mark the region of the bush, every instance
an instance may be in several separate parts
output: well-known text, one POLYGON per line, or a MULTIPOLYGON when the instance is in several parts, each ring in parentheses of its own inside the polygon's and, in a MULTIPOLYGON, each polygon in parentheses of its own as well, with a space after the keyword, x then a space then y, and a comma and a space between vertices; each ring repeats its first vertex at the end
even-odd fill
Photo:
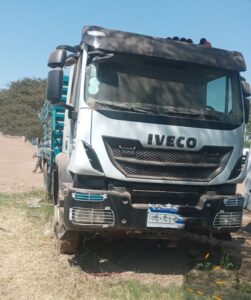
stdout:
POLYGON ((36 79, 24 78, 24 79, 12 82, 10 84, 8 88, 0 90, 0 130, 5 134, 24 136, 28 139, 31 139, 33 137, 41 137, 42 132, 41 127, 40 121, 38 115, 42 107, 45 100, 45 89, 46 81, 43 79, 36 79))

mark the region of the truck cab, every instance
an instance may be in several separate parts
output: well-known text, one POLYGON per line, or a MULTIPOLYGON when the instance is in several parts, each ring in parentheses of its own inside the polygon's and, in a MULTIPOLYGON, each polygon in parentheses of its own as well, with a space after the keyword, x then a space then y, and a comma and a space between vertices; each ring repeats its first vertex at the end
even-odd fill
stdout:
POLYGON ((55 229, 60 245, 61 252, 74 252, 79 240, 85 236, 116 234, 120 236, 137 236, 141 238, 167 238, 185 231, 217 235, 223 235, 238 230, 241 225, 244 197, 236 192, 236 185, 244 180, 247 167, 247 158, 242 155, 244 129, 248 120, 249 108, 247 85, 239 74, 247 68, 241 53, 172 40, 107 29, 95 26, 87 26, 83 28, 81 43, 76 46, 60 45, 50 55, 48 65, 53 69, 48 73, 47 99, 52 107, 60 107, 64 109, 64 118, 61 150, 54 155, 54 159, 45 161, 49 175, 49 192, 52 196, 55 209, 55 229), (62 102, 62 95, 64 91, 65 67, 70 69, 67 81, 67 98, 62 102))

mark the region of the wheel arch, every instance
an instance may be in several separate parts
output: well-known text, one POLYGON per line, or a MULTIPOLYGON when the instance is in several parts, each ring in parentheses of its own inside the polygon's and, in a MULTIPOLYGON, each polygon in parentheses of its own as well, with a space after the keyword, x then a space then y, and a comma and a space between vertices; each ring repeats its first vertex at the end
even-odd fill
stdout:
POLYGON ((63 183, 72 183, 73 179, 71 174, 68 169, 69 159, 65 153, 59 153, 55 158, 55 162, 56 166, 55 170, 53 172, 53 188, 52 199, 55 206, 58 202, 60 197, 60 191, 62 188, 63 183))

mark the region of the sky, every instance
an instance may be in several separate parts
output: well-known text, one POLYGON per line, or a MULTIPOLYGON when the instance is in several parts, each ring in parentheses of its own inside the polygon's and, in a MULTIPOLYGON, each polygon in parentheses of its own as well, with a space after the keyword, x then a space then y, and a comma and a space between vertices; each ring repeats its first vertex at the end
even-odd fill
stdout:
POLYGON ((80 42, 82 27, 86 25, 97 25, 113 29, 150 35, 158 37, 176 36, 192 38, 194 42, 198 43, 201 37, 206 37, 214 47, 239 51, 244 55, 248 71, 242 74, 251 84, 251 0, 129 0, 76 0, 72 1, 66 0, 0 0, 0 89, 8 87, 9 83, 26 77, 33 78, 46 78, 48 70, 47 63, 48 55, 57 45, 62 44, 76 45, 80 42))

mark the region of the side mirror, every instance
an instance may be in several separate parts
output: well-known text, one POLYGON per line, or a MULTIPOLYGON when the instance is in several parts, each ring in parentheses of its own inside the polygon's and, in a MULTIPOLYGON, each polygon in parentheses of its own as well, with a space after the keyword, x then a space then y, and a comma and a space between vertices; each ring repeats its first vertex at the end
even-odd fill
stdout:
POLYGON ((245 119, 245 124, 247 124, 249 120, 250 106, 250 102, 248 98, 244 98, 244 111, 245 117, 244 115, 245 119))
POLYGON ((46 91, 47 100, 53 104, 55 104, 59 102, 61 102, 62 93, 63 83, 63 69, 61 68, 54 68, 53 70, 49 71, 48 75, 46 91))
POLYGON ((56 68, 58 67, 62 68, 64 66, 66 59, 66 50, 62 49, 60 49, 53 51, 50 55, 48 61, 48 66, 52 68, 56 68))

